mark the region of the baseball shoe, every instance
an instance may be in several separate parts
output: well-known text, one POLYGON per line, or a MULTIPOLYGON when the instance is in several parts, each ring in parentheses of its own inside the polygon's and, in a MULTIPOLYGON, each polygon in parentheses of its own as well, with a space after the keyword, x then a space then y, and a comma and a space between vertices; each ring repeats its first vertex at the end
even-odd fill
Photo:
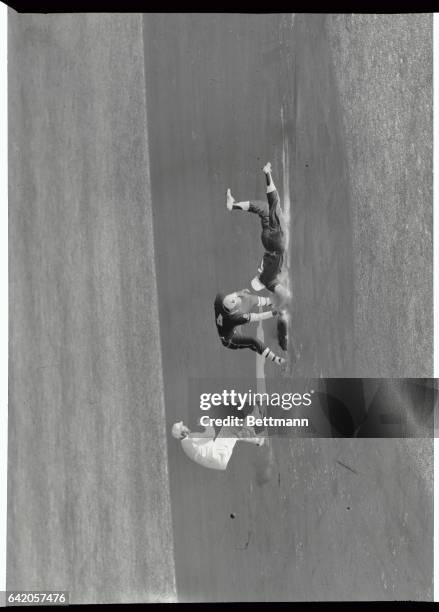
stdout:
POLYGON ((272 171, 271 163, 267 162, 263 169, 262 169, 265 174, 273 172, 272 171))
POLYGON ((228 188, 226 194, 226 205, 228 210, 231 211, 235 202, 235 200, 231 194, 231 192, 230 188, 228 188))

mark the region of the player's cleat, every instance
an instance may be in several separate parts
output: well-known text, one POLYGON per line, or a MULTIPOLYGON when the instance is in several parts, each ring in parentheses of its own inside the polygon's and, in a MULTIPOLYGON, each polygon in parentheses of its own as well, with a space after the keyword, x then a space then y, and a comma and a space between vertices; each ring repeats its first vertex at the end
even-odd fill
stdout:
POLYGON ((277 324, 277 333, 279 346, 285 351, 289 350, 288 349, 288 317, 284 310, 278 317, 277 324))
POLYGON ((231 211, 235 202, 235 200, 231 194, 231 191, 229 187, 226 192, 226 205, 228 210, 231 211))
POLYGON ((273 172, 272 171, 271 163, 267 162, 263 169, 262 169, 265 174, 273 172))

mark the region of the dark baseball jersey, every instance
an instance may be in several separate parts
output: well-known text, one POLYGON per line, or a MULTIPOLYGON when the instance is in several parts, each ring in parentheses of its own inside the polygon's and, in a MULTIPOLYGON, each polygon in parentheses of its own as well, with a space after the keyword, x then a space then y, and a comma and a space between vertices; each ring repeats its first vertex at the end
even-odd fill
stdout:
POLYGON ((247 313, 237 313, 231 314, 224 308, 223 303, 224 295, 218 294, 215 299, 214 305, 215 313, 215 322, 219 336, 226 339, 230 338, 233 334, 236 327, 248 323, 250 320, 250 315, 247 313))

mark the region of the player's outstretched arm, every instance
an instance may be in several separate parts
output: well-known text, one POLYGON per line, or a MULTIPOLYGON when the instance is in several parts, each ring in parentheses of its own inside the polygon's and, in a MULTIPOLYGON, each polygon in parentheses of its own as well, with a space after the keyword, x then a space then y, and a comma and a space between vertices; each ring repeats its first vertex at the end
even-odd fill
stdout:
POLYGON ((266 311, 259 313, 250 313, 249 316, 249 322, 257 322, 273 318, 274 317, 278 314, 277 311, 271 310, 267 311, 266 311))
POLYGON ((248 289, 237 292, 237 296, 247 298, 247 306, 251 305, 253 307, 272 307, 272 300, 268 297, 262 296, 258 296, 252 293, 248 289), (251 298, 252 302, 250 305, 248 302, 248 298, 251 298))

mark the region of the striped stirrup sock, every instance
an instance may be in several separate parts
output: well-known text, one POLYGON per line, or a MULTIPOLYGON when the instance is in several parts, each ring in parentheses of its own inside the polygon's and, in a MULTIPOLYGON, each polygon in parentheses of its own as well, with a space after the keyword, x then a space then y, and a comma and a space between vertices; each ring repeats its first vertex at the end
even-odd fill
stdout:
POLYGON ((262 355, 265 359, 269 359, 278 365, 282 365, 285 361, 286 360, 278 356, 276 356, 268 347, 263 351, 262 355))

